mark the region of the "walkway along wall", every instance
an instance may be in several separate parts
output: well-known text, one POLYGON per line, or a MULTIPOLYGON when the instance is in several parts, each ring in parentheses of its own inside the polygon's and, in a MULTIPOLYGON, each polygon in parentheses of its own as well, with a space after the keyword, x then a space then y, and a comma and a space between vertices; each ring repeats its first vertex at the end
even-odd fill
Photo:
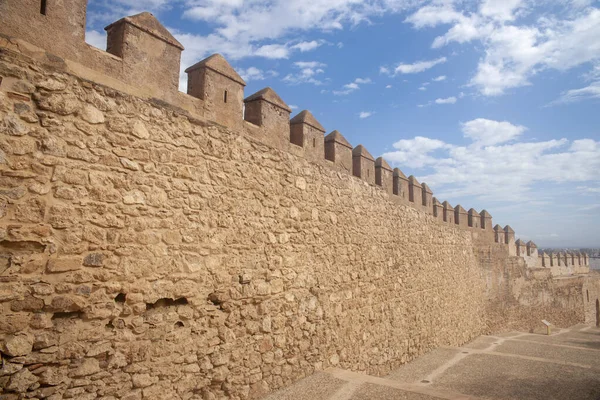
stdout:
MULTIPOLYGON (((163 92, 146 87, 147 81, 122 82, 129 76, 118 69, 94 71, 74 61, 67 61, 17 38, 0 39, 0 250, 0 354, 0 388, 10 396, 93 398, 254 398, 330 365, 379 375, 439 345, 459 345, 486 331, 530 325, 529 309, 566 324, 583 321, 583 277, 565 278, 565 286, 556 282, 549 268, 525 265, 524 258, 510 255, 515 236, 498 243, 488 212, 464 214, 455 223, 451 207, 447 218, 434 215, 431 189, 414 178, 408 180, 360 147, 353 160, 352 147, 338 131, 324 139, 325 130, 308 111, 293 121, 294 143, 290 134, 289 109, 271 89, 245 100, 253 109, 245 120, 236 111, 243 100, 243 82, 222 57, 212 57, 187 70, 196 75, 191 90, 197 97, 176 92, 168 82, 163 92), (556 309, 534 295, 545 292, 556 309)), ((153 18, 143 14, 115 24, 110 48, 121 55, 119 40, 160 41, 167 52, 180 48, 153 18)), ((19 17, 14 1, 4 1, 0 19, 19 17)), ((108 58, 130 69, 152 67, 112 55, 108 58)), ((77 52, 57 47, 60 57, 79 57, 77 52)), ((132 48, 142 56, 149 47, 132 48)))

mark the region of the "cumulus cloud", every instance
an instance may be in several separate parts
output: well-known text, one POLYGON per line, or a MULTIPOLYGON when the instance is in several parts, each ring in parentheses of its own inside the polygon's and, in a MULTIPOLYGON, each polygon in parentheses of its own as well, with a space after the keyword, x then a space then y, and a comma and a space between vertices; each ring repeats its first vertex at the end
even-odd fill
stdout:
POLYGON ((446 80, 447 77, 444 75, 442 75, 432 79, 432 81, 437 82, 443 81, 446 80))
POLYGON ((436 189, 436 194, 441 198, 451 198, 474 196, 483 199, 502 201, 522 201, 528 198, 528 194, 534 185, 543 183, 550 184, 557 183, 598 182, 597 172, 600 167, 600 142, 590 139, 581 139, 570 142, 566 139, 557 139, 539 142, 529 141, 515 141, 526 131, 525 127, 502 121, 477 119, 461 124, 463 135, 472 142, 468 145, 454 145, 440 140, 418 136, 412 139, 403 139, 393 144, 394 151, 388 152, 382 155, 391 163, 401 168, 405 167, 421 170, 420 178, 436 189))
MULTIPOLYGON (((432 44, 432 48, 439 48, 453 42, 462 43, 477 41, 483 45, 484 55, 480 60, 470 84, 476 87, 483 95, 492 96, 504 94, 507 90, 532 84, 531 79, 541 71, 549 69, 564 71, 580 65, 600 60, 600 9, 587 6, 578 6, 571 3, 564 5, 562 11, 554 14, 546 13, 542 16, 525 22, 521 17, 530 11, 531 3, 520 0, 510 0, 504 1, 484 0, 475 11, 462 11, 455 9, 454 2, 437 2, 425 5, 405 19, 417 29, 446 25, 450 26, 446 33, 436 38, 432 44)), ((566 100, 571 96, 594 97, 596 86, 592 85, 581 92, 566 93, 566 100)))
POLYGON ((250 67, 246 69, 240 69, 237 71, 242 78, 246 81, 248 82, 254 80, 264 80, 265 78, 263 72, 259 69, 255 67, 250 67))
POLYGON ((508 142, 515 139, 526 131, 525 126, 515 125, 506 121, 498 121, 480 118, 460 124, 465 138, 471 139, 476 146, 489 146, 508 142))
POLYGON ((373 115, 373 112, 365 111, 363 111, 359 113, 359 117, 360 119, 364 119, 369 117, 373 115))
POLYGON ((331 92, 335 95, 340 96, 347 95, 359 89, 361 84, 367 84, 372 83, 371 79, 369 78, 356 78, 354 81, 344 85, 342 89, 343 90, 334 90, 331 92))
POLYGON ((307 42, 308 41, 298 43, 292 46, 291 45, 291 49, 296 49, 302 52, 305 52, 313 50, 321 46, 323 42, 319 41, 314 40, 307 42))
POLYGON ((289 84, 295 84, 308 83, 316 85, 322 85, 324 82, 316 77, 325 73, 324 69, 327 65, 320 62, 314 61, 298 61, 293 64, 297 71, 297 72, 286 75, 283 79, 283 81, 289 84))

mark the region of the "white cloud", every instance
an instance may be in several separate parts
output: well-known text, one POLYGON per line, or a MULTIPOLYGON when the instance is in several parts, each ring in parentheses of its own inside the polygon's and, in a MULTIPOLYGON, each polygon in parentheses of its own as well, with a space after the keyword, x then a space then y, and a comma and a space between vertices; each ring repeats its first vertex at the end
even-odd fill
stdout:
POLYGON ((310 83, 318 86, 323 84, 323 81, 315 77, 321 75, 325 72, 323 68, 327 65, 320 62, 314 61, 298 61, 293 64, 298 71, 295 73, 287 74, 283 79, 284 82, 291 84, 310 83))
POLYGON ((89 44, 99 49, 104 50, 106 49, 107 40, 105 31, 100 32, 95 30, 85 31, 85 41, 89 44))
POLYGON ((299 108, 297 105, 288 105, 288 106, 290 109, 295 110, 299 108))
POLYGON ((447 77, 444 75, 442 75, 432 79, 432 81, 437 82, 443 81, 446 80, 447 77))
POLYGON ((388 89, 392 88, 392 85, 386 85, 385 88, 388 89))
POLYGON ((314 61, 299 61, 294 63, 295 66, 299 68, 309 68, 313 69, 326 67, 326 64, 320 62, 314 61))
POLYGON ((372 83, 371 79, 369 78, 356 78, 354 81, 344 85, 342 90, 333 90, 332 92, 334 95, 341 96, 347 95, 359 89, 360 89, 360 84, 367 84, 372 83))
POLYGON ((424 86, 422 86, 417 89, 421 91, 425 91, 428 89, 424 86))
POLYGON ((408 74, 419 73, 429 69, 439 64, 445 63, 447 61, 446 57, 441 57, 434 60, 426 61, 419 61, 412 64, 401 64, 397 65, 395 69, 395 73, 408 74))
POLYGON ((600 79, 599 81, 593 82, 589 85, 585 87, 577 89, 573 89, 566 91, 556 100, 550 104, 570 103, 590 99, 600 98, 600 79))
POLYGON ((438 104, 454 104, 457 102, 457 98, 455 97, 449 97, 447 98, 439 98, 435 100, 435 103, 438 104))
POLYGON ((359 113, 359 117, 360 119, 364 119, 369 117, 373 115, 373 112, 363 111, 359 113))
POLYGON ((242 78, 247 82, 251 81, 264 80, 265 78, 263 71, 255 67, 250 67, 246 69, 238 69, 237 71, 242 78))
POLYGON ((379 68, 379 73, 382 74, 386 75, 390 75, 391 73, 388 67, 385 67, 383 66, 379 68))
POLYGON ((313 50, 321 46, 322 42, 314 40, 307 42, 301 42, 291 46, 292 49, 296 49, 302 52, 305 52, 313 50))
POLYGON ((257 48, 253 51, 253 55, 270 59, 287 59, 290 55, 290 49, 287 45, 283 44, 270 44, 268 45, 264 45, 257 48))
POLYGON ((480 118, 461 124, 464 137, 471 139, 476 146, 489 146, 507 142, 515 139, 526 131, 525 126, 514 125, 506 121, 498 121, 481 118, 480 118))
POLYGON ((451 25, 445 34, 436 38, 432 44, 432 48, 438 48, 452 42, 465 43, 477 40, 483 45, 484 56, 480 60, 470 83, 486 96, 500 95, 511 89, 532 84, 530 79, 543 70, 550 69, 564 71, 580 65, 600 60, 600 9, 581 5, 574 5, 570 2, 555 2, 559 11, 552 14, 546 10, 542 15, 523 24, 521 16, 531 12, 530 8, 537 6, 533 3, 517 0, 498 1, 494 0, 484 0, 477 11, 465 12, 457 11, 450 1, 422 7, 406 19, 417 29, 442 25, 451 25))
POLYGON ((463 134, 474 142, 469 146, 460 146, 446 143, 440 140, 421 137, 400 140, 393 145, 395 150, 382 155, 394 165, 427 170, 420 178, 435 188, 438 198, 474 196, 496 201, 516 201, 531 200, 528 195, 534 184, 551 183, 599 182, 597 172, 600 168, 600 142, 590 139, 577 140, 570 142, 565 139, 538 142, 526 141, 514 143, 509 142, 519 136, 526 128, 506 122, 478 119, 462 124, 463 134), (486 131, 487 126, 500 138, 493 138, 493 134, 486 131))

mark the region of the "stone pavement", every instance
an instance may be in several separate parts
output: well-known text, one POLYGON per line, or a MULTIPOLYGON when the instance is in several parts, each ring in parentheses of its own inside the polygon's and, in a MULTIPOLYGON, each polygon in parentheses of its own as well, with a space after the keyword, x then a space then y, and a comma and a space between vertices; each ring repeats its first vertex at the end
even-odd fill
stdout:
POLYGON ((272 394, 264 400, 433 400, 437 399, 456 400, 502 399, 533 400, 600 400, 600 328, 583 325, 579 325, 566 329, 558 330, 550 336, 516 332, 480 337, 460 348, 440 348, 405 365, 385 377, 376 377, 339 369, 329 369, 306 378, 292 386, 272 394))

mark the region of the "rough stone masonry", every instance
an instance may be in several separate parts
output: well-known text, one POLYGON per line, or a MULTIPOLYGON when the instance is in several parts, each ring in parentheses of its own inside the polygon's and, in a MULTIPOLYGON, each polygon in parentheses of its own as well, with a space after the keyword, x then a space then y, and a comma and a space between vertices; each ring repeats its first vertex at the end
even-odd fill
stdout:
MULTIPOLYGON (((449 222, 422 207, 434 204, 423 190, 423 206, 389 192, 364 175, 354 176, 334 163, 328 164, 309 152, 311 141, 302 140, 302 148, 279 139, 270 143, 274 131, 250 126, 230 110, 221 115, 210 93, 220 93, 218 81, 234 92, 238 87, 222 78, 233 75, 225 61, 215 57, 197 80, 208 87, 197 100, 180 93, 157 99, 133 89, 126 82, 66 60, 15 37, 0 40, 0 399, 42 398, 55 399, 254 399, 330 365, 378 375, 441 345, 461 345, 481 333, 517 327, 531 329, 542 317, 564 326, 577 322, 592 322, 594 301, 600 294, 599 280, 582 267, 558 278, 541 265, 528 266, 525 258, 511 254, 511 242, 495 241, 490 219, 488 228, 449 222), (208 113, 195 106, 210 103, 208 113)), ((286 112, 276 94, 268 92, 255 110, 279 129, 286 112)), ((305 113, 295 134, 323 135, 321 124, 305 113)), ((366 171, 374 160, 362 146, 357 164, 366 171)), ((334 140, 340 152, 352 148, 338 132, 334 140)), ((12 0, 8 2, 13 18, 19 11, 12 0)), ((154 24, 147 31, 159 32, 154 24)))

